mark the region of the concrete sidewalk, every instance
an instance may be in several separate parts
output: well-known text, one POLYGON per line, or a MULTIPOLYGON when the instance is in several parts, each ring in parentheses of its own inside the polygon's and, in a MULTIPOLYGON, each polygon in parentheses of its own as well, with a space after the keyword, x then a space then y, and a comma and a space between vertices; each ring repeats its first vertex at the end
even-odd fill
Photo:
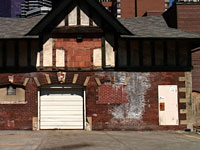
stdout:
POLYGON ((83 131, 40 131, 36 132, 30 131, 0 131, 0 150, 200 150, 200 136, 196 134, 180 132, 170 131, 157 131, 143 132, 125 131, 121 132, 121 131, 117 132, 111 131, 101 131, 97 132, 95 131, 91 132, 83 131))

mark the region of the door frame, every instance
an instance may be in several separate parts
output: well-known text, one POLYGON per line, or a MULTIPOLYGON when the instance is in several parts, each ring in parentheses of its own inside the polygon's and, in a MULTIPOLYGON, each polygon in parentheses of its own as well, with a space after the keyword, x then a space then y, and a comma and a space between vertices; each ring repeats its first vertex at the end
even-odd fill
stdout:
POLYGON ((177 126, 181 123, 178 122, 180 122, 179 111, 179 98, 178 100, 179 96, 178 89, 178 85, 158 85, 158 117, 159 121, 158 119, 159 123, 159 126, 177 126), (176 87, 176 93, 177 93, 176 97, 177 101, 176 100, 177 106, 177 118, 178 120, 176 125, 164 125, 160 123, 160 112, 161 114, 160 107, 160 87, 166 87, 167 86, 171 87, 169 86, 173 87, 172 86, 176 87))
POLYGON ((40 111, 41 101, 41 90, 47 88, 47 89, 51 88, 49 89, 53 88, 51 89, 62 88, 67 88, 65 89, 70 88, 70 89, 73 88, 82 89, 83 95, 83 130, 87 129, 86 128, 86 119, 87 121, 86 116, 86 89, 83 87, 78 85, 64 84, 60 85, 62 84, 50 84, 52 85, 47 85, 39 88, 38 91, 38 130, 42 130, 40 129, 41 111, 40 113, 41 109, 40 111))

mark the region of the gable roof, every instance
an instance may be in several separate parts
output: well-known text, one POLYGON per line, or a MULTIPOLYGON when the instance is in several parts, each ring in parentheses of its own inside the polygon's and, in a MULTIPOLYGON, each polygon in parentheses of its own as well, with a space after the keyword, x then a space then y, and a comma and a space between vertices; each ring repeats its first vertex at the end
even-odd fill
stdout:
MULTIPOLYGON (((146 16, 148 17, 128 18, 120 18, 119 20, 131 33, 132 31, 132 35, 122 35, 122 37, 133 38, 178 38, 176 39, 185 38, 189 39, 191 38, 200 39, 200 35, 195 33, 183 31, 178 29, 173 28, 169 28, 164 19, 162 16, 146 16)), ((21 39, 30 38, 37 38, 40 36, 36 35, 27 35, 27 34, 30 30, 38 25, 43 20, 47 17, 43 15, 39 16, 30 18, 6 18, 0 17, 0 39, 8 39, 23 38, 21 39)))
POLYGON ((0 39, 21 38, 38 38, 38 36, 25 36, 30 30, 32 28, 45 16, 43 15, 41 16, 39 16, 31 18, 6 18, 0 17, 0 39))
POLYGON ((135 35, 131 36, 124 36, 122 37, 137 38, 200 38, 200 34, 189 32, 178 29, 173 28, 169 28, 163 16, 148 16, 146 17, 128 18, 120 18, 119 21, 130 31, 135 35))
POLYGON ((110 27, 111 31, 113 30, 119 34, 126 35, 131 35, 132 33, 119 22, 119 21, 96 0, 64 0, 66 1, 61 1, 57 3, 59 4, 55 6, 57 7, 53 9, 30 31, 27 35, 37 35, 41 33, 45 30, 50 31, 58 25, 76 6, 79 6, 81 10, 91 18, 98 26, 104 30, 106 30, 107 27, 110 27), (97 16, 101 18, 103 21, 98 22, 97 17, 97 16))

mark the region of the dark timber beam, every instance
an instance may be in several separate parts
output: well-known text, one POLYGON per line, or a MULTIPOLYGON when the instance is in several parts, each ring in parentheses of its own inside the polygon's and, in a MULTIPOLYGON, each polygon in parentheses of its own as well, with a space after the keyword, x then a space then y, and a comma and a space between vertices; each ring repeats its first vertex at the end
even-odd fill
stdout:
POLYGON ((65 18, 65 26, 69 26, 69 17, 67 16, 69 16, 68 14, 65 18))
POLYGON ((92 13, 90 8, 89 11, 89 15, 88 13, 89 21, 89 26, 93 26, 93 20, 91 19, 92 17, 92 13))
POLYGON ((179 54, 180 56, 179 52, 180 54, 179 45, 179 41, 177 39, 175 42, 175 54, 176 62, 176 66, 180 66, 180 62, 179 64, 180 60, 180 58, 179 54))
POLYGON ((7 60, 7 51, 6 40, 4 41, 3 42, 2 48, 3 52, 2 50, 3 61, 2 62, 3 68, 6 68, 7 60))
MULTIPOLYGON (((19 68, 19 40, 16 40, 15 43, 14 55, 15 57, 15 67, 18 68, 19 68)), ((22 57, 21 59, 23 59, 22 57)))
POLYGON ((130 46, 131 48, 130 44, 131 44, 130 40, 126 40, 127 56, 127 66, 130 66, 131 64, 131 53, 130 46))
POLYGON ((106 67, 106 50, 105 43, 105 39, 106 38, 102 37, 102 64, 103 68, 106 67))
POLYGON ((119 67, 119 57, 118 53, 120 52, 118 52, 119 48, 118 41, 118 37, 116 34, 114 37, 114 43, 116 44, 114 44, 115 58, 115 67, 119 67))
POLYGON ((187 64, 188 66, 192 66, 192 55, 191 51, 193 48, 192 49, 193 45, 189 45, 189 43, 186 45, 188 45, 187 48, 187 52, 188 60, 187 64))
POLYGON ((77 7, 77 25, 81 25, 81 20, 80 7, 77 7))
POLYGON ((168 54, 167 43, 164 39, 163 43, 164 51, 163 55, 164 53, 163 60, 164 66, 167 66, 168 64, 168 54))
POLYGON ((144 65, 143 58, 143 41, 141 39, 139 42, 139 65, 142 66, 144 65))
POLYGON ((151 58, 152 66, 155 66, 155 41, 153 39, 150 44, 151 44, 151 58))
POLYGON ((28 40, 27 47, 27 62, 29 68, 31 65, 31 40, 28 40))

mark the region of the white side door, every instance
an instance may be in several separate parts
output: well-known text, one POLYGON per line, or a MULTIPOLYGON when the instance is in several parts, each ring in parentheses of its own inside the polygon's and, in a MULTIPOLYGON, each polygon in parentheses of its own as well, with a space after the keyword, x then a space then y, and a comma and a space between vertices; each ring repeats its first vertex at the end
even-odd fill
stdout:
POLYGON ((178 105, 178 96, 177 85, 160 85, 159 84, 158 89, 159 109, 159 125, 179 125, 178 105))

